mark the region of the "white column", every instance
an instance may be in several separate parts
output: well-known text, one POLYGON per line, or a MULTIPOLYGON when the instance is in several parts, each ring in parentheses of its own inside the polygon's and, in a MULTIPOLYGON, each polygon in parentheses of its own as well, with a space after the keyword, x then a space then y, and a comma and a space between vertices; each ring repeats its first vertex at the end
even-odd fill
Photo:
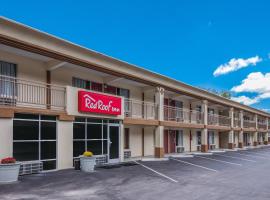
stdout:
POLYGON ((158 87, 156 88, 155 97, 155 101, 157 102, 155 102, 158 106, 158 120, 163 121, 164 119, 164 88, 158 87))
POLYGON ((122 120, 120 123, 120 162, 123 162, 124 160, 124 126, 122 120))
POLYGON ((202 132, 201 141, 201 151, 203 152, 207 152, 208 150, 208 131, 207 127, 208 123, 208 101, 206 100, 204 100, 202 104, 202 109, 204 117, 204 128, 202 132))
POLYGON ((243 148, 243 112, 241 109, 240 114, 240 127, 241 129, 239 133, 239 143, 238 147, 241 148, 243 148))
POLYGON ((254 146, 257 146, 258 140, 258 131, 257 133, 258 129, 258 116, 259 115, 255 114, 255 124, 256 132, 254 132, 253 143, 254 146))
MULTIPOLYGON (((155 157, 160 157, 158 158, 164 157, 164 146, 163 142, 164 138, 164 126, 157 126, 155 129, 155 157)), ((157 86, 155 96, 156 102, 158 105, 158 119, 159 121, 163 121, 164 119, 164 88, 158 87, 157 86)))
POLYGON ((270 119, 266 118, 266 124, 267 122, 266 126, 267 132, 265 133, 265 137, 264 144, 268 144, 268 137, 269 131, 268 133, 269 129, 268 131, 269 126, 268 122, 269 124, 269 120, 270 119))
POLYGON ((73 125, 72 121, 57 121, 57 169, 63 169, 72 168, 73 166, 73 125))
POLYGON ((231 124, 230 126, 231 130, 229 131, 228 142, 228 147, 229 149, 233 149, 234 147, 234 129, 233 131, 234 125, 234 109, 232 108, 230 108, 229 115, 231 120, 231 124))
POLYGON ((6 157, 12 157, 13 155, 13 122, 12 118, 0 118, 0 129, 1 127, 0 136, 0 160, 6 157))

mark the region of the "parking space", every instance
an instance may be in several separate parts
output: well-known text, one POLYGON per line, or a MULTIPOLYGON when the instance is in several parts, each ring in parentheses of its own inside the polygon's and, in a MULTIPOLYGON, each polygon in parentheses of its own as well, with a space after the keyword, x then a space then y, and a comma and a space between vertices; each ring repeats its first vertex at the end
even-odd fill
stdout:
POLYGON ((94 173, 86 174, 79 171, 71 170, 65 170, 37 175, 25 176, 21 178, 19 183, 0 186, 0 200, 12 199, 148 199, 172 199, 181 197, 181 199, 216 199, 243 199, 247 200, 252 199, 269 199, 270 195, 268 186, 269 182, 268 172, 270 168, 270 147, 264 148, 235 151, 229 151, 222 153, 215 153, 212 155, 196 155, 192 158, 172 158, 167 161, 151 161, 144 162, 140 161, 104 168, 98 168, 94 173))

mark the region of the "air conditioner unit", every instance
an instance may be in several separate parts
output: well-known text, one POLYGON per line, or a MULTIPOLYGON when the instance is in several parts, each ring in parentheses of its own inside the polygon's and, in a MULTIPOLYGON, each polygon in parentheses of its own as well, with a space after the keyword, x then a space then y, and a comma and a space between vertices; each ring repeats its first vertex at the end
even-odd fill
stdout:
POLYGON ((198 145, 197 147, 197 151, 201 151, 201 145, 198 145))
POLYGON ((184 147, 177 147, 177 153, 183 153, 184 151, 184 147))
POLYGON ((213 144, 210 145, 210 150, 213 150, 217 147, 213 144))

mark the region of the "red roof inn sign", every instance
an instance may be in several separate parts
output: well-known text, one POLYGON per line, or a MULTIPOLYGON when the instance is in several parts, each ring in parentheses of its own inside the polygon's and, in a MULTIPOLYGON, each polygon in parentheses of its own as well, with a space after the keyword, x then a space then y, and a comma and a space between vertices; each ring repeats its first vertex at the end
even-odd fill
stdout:
POLYGON ((113 115, 121 115, 121 98, 113 96, 107 95, 86 91, 79 91, 78 94, 78 108, 79 112, 96 113, 100 114, 113 115))

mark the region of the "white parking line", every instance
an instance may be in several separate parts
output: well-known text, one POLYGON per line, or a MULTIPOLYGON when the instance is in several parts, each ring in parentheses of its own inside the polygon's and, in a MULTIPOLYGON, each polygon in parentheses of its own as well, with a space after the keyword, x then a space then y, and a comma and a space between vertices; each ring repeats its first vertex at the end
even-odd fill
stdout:
POLYGON ((183 163, 197 167, 211 171, 215 172, 219 172, 217 170, 209 168, 199 165, 195 164, 185 161, 177 159, 171 158, 170 159, 172 160, 183 163))
POLYGON ((163 174, 151 168, 136 161, 133 161, 137 164, 138 164, 143 167, 161 176, 175 183, 178 183, 178 181, 165 175, 166 174, 163 174))
POLYGON ((244 155, 244 156, 258 158, 267 159, 267 158, 260 156, 247 154, 244 153, 234 152, 236 154, 244 155))
POLYGON ((262 156, 266 156, 268 155, 261 153, 263 152, 260 153, 251 151, 248 151, 244 153, 249 153, 262 156))
POLYGON ((210 160, 214 160, 213 161, 225 163, 233 165, 242 166, 242 164, 230 162, 216 159, 206 157, 200 156, 195 156, 197 157, 210 160))
POLYGON ((245 161, 253 162, 257 162, 254 160, 246 159, 232 156, 224 155, 216 154, 214 154, 218 156, 232 158, 237 159, 245 161))

